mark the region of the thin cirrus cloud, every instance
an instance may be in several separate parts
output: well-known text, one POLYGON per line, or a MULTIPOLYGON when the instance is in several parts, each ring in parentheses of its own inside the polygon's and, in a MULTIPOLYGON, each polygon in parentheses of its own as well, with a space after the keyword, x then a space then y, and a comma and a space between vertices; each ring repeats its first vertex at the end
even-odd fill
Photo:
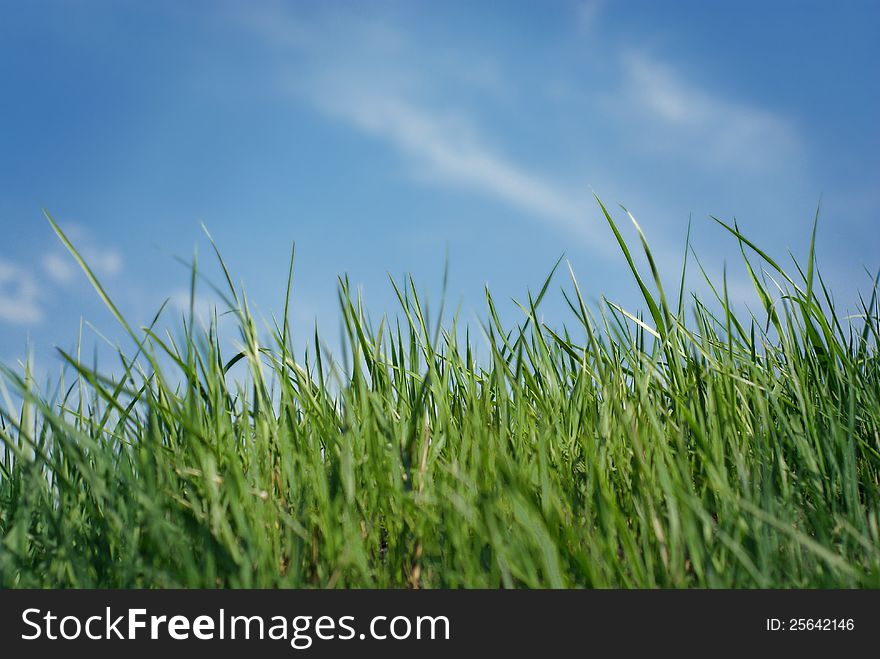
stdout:
POLYGON ((61 253, 52 251, 45 254, 42 259, 42 266, 49 278, 58 283, 68 283, 74 278, 76 271, 75 265, 71 260, 61 253))
MULTIPOLYGON (((727 186, 747 184, 761 190, 767 180, 773 180, 774 196, 766 201, 772 207, 781 185, 789 193, 799 195, 810 187, 805 141, 790 118, 711 85, 700 84, 657 54, 635 49, 629 43, 609 42, 600 49, 617 74, 610 78, 563 69, 559 83, 575 93, 577 121, 591 125, 605 143, 582 142, 581 186, 567 185, 522 158, 510 158, 496 142, 504 136, 486 130, 478 102, 461 83, 472 84, 473 77, 463 64, 489 61, 485 52, 458 52, 456 57, 437 58, 426 52, 410 30, 394 21, 335 16, 331 22, 298 17, 278 10, 249 23, 257 36, 280 52, 280 86, 321 113, 394 149, 424 183, 473 190, 516 210, 536 222, 559 231, 604 260, 617 254, 607 232, 595 231, 595 204, 590 193, 595 183, 602 197, 640 200, 634 214, 640 217, 671 217, 669 190, 643 176, 647 167, 674 168, 676 184, 692 194, 706 185, 722 196, 727 186), (608 167, 590 154, 606 153, 609 146, 626 155, 624 168, 608 167), (342 53, 334 44, 345 43, 342 53)), ((678 233, 665 230, 651 232, 653 257, 664 271, 678 272, 682 262, 678 233)), ((532 110, 542 102, 540 91, 515 78, 504 78, 504 56, 493 69, 492 85, 480 85, 479 94, 529 93, 532 110)), ((586 2, 580 8, 577 32, 595 42, 602 2, 586 2)), ((753 303, 756 297, 750 282, 728 276, 728 291, 733 301, 753 303)), ((723 274, 711 262, 705 267, 717 281, 723 274)))
POLYGON ((14 324, 33 325, 42 321, 44 315, 40 303, 40 287, 32 276, 22 267, 12 262, 0 259, 0 322, 14 324))
POLYGON ((539 220, 585 239, 586 246, 594 246, 586 234, 584 209, 589 207, 589 193, 577 193, 488 146, 472 116, 460 105, 445 108, 425 100, 424 78, 477 87, 490 94, 501 86, 497 71, 488 65, 488 59, 475 56, 469 67, 464 67, 465 60, 452 60, 463 67, 450 72, 450 59, 439 62, 421 53, 404 30, 390 22, 380 23, 349 18, 336 21, 331 27, 318 21, 295 20, 281 10, 267 12, 265 8, 244 20, 257 36, 286 54, 294 54, 299 63, 308 63, 306 72, 299 68, 279 76, 278 84, 322 113, 395 149, 421 179, 437 184, 472 190, 486 195, 539 220), (346 43, 345 56, 341 57, 329 44, 346 43), (473 63, 482 61, 483 69, 473 63))
MULTIPOLYGON (((47 300, 52 298, 56 288, 73 285, 80 269, 71 255, 54 246, 46 250, 35 265, 28 266, 6 259, 0 259, 0 323, 33 327, 41 324, 45 317, 44 307, 47 300)), ((77 224, 66 224, 65 231, 95 274, 101 277, 115 277, 123 271, 123 256, 116 248, 99 245, 85 228, 77 224)))
POLYGON ((789 169, 804 159, 804 144, 792 122, 779 114, 757 106, 724 97, 703 89, 689 81, 672 67, 643 52, 625 51, 621 56, 623 75, 622 86, 604 99, 604 107, 629 122, 639 145, 655 152, 719 170, 759 174, 784 164, 789 169))
MULTIPOLYGON (((96 242, 85 227, 75 223, 64 224, 63 230, 96 275, 112 277, 121 274, 123 267, 123 256, 116 248, 101 245, 96 242)), ((45 252, 42 258, 41 263, 45 275, 56 284, 66 285, 74 281, 79 269, 72 256, 59 248, 45 252)))
MULTIPOLYGON (((579 79, 576 70, 569 71, 568 87, 584 89, 584 115, 577 120, 593 125, 605 137, 606 145, 583 143, 582 184, 570 185, 520 159, 510 158, 486 135, 472 98, 458 93, 468 72, 450 69, 466 61, 483 62, 485 53, 471 52, 468 57, 437 58, 420 46, 412 31, 394 21, 334 15, 333 19, 293 17, 281 9, 258 14, 249 23, 257 37, 280 49, 279 84, 326 115, 388 145, 408 161, 409 169, 433 184, 476 190, 542 223, 558 228, 600 254, 607 253, 610 244, 590 229, 585 215, 594 209, 590 193, 592 183, 602 186, 600 192, 639 190, 648 210, 661 215, 665 191, 645 189, 643 178, 631 167, 616 172, 590 161, 590 152, 600 153, 611 142, 618 151, 641 155, 641 167, 655 159, 713 181, 756 180, 772 170, 792 191, 807 188, 805 145, 792 121, 759 105, 728 97, 697 84, 657 56, 633 50, 628 44, 610 43, 602 55, 616 61, 620 75, 610 79, 579 79), (591 181, 584 174, 596 173, 602 181, 591 181), (342 53, 334 44, 347 44, 342 53)), ((601 2, 584 3, 580 30, 593 31, 600 16, 601 2)), ((517 80, 499 81, 497 69, 495 84, 480 91, 490 95, 505 86, 517 87, 517 80)))
POLYGON ((417 165, 431 179, 480 191, 520 210, 574 232, 582 232, 584 225, 584 202, 559 186, 483 145, 473 130, 462 129, 458 122, 450 120, 441 113, 420 106, 408 99, 390 94, 374 94, 354 88, 318 97, 319 104, 331 114, 369 135, 385 140, 417 165))

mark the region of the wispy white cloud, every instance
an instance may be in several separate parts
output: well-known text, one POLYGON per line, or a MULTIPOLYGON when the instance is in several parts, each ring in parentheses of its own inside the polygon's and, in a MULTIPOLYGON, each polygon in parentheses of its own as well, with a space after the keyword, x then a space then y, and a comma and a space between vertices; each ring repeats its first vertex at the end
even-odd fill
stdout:
MULTIPOLYGON (((407 159, 412 173, 435 184, 453 186, 485 194, 540 221, 551 224, 583 238, 587 235, 586 213, 592 206, 587 188, 574 192, 571 188, 490 146, 478 123, 461 103, 451 106, 438 102, 437 92, 443 85, 502 96, 506 93, 500 70, 492 60, 472 53, 436 57, 422 51, 404 32, 396 30, 393 23, 334 15, 335 21, 295 19, 281 9, 264 10, 253 13, 248 23, 266 41, 301 57, 288 75, 280 73, 280 84, 324 113, 369 136, 386 142, 407 159), (338 52, 339 43, 347 44, 342 57, 338 52)), ((585 12, 597 10, 585 5, 585 12)))
POLYGON ((12 262, 0 259, 0 321, 12 324, 35 325, 41 322, 44 315, 39 303, 40 289, 33 277, 22 267, 12 262))
MULTIPOLYGON (((124 261, 121 252, 116 248, 100 244, 85 227, 76 223, 65 223, 62 228, 93 271, 100 276, 112 277, 120 274, 123 269, 124 261)), ((44 272, 53 282, 60 284, 67 284, 73 281, 79 269, 72 256, 60 247, 53 247, 45 253, 40 261, 44 272)))
POLYGON ((578 232, 584 231, 585 203, 554 182, 484 146, 473 127, 439 111, 420 106, 408 99, 388 94, 375 94, 355 87, 321 96, 320 102, 330 113, 368 134, 388 141, 433 180, 477 190, 536 217, 578 232))
POLYGON ((96 249, 83 249, 83 255, 87 262, 94 271, 110 276, 115 276, 121 273, 123 269, 123 258, 120 252, 114 248, 100 248, 96 249))
POLYGON ((71 281, 75 275, 76 271, 75 263, 60 252, 52 251, 43 255, 42 262, 42 266, 49 278, 58 283, 67 283, 71 281))
POLYGON ((720 169, 746 171, 757 174, 784 165, 790 169, 801 160, 803 147, 801 138, 792 123, 783 116, 758 106, 726 98, 694 84, 671 66, 640 52, 625 51, 622 56, 624 74, 622 87, 606 99, 606 109, 617 116, 632 119, 634 138, 644 147, 657 150, 672 158, 683 158, 720 169))
POLYGON ((577 28, 583 32, 592 32, 598 22, 601 12, 604 8, 605 4, 605 0, 581 0, 575 6, 574 15, 577 28))
MULTIPOLYGON (((0 322, 21 325, 38 325, 45 319, 45 301, 53 299, 53 288, 70 285, 75 279, 79 269, 72 256, 53 244, 31 265, 26 265, 6 259, 0 259, 0 322)), ((123 256, 117 249, 99 244, 83 226, 76 224, 65 224, 64 230, 97 275, 111 278, 121 273, 123 268, 123 256)))
MULTIPOLYGON (((674 270, 680 261, 678 234, 683 232, 688 210, 670 202, 668 188, 658 186, 649 169, 659 164, 680 173, 673 183, 700 204, 702 194, 698 186, 713 186, 716 195, 742 183, 774 178, 788 194, 806 187, 806 150, 796 124, 783 115, 752 101, 724 94, 722 87, 697 83, 685 72, 620 40, 600 34, 602 67, 563 66, 554 72, 554 89, 559 92, 546 117, 540 115, 540 95, 531 78, 521 84, 515 75, 504 75, 504 53, 494 53, 491 84, 468 87, 467 64, 485 62, 486 54, 473 47, 449 50, 443 57, 419 41, 417 32, 393 18, 336 13, 296 17, 281 8, 259 12, 257 20, 250 22, 258 37, 279 49, 277 81, 287 91, 343 124, 386 144, 405 157, 410 172, 435 184, 477 191, 558 230, 601 256, 617 253, 601 222, 598 222, 590 185, 612 203, 623 199, 648 220, 654 255, 674 270), (500 140, 511 137, 509 133, 496 131, 491 119, 499 108, 510 112, 518 111, 509 101, 520 97, 552 141, 561 139, 552 119, 559 116, 560 99, 570 108, 565 115, 590 128, 572 137, 583 155, 569 177, 535 163, 546 162, 545 152, 531 160, 528 153, 500 140), (675 212, 682 232, 650 231, 675 212)), ((575 31, 601 34, 597 24, 605 19, 601 0, 582 2, 571 15, 575 31)))

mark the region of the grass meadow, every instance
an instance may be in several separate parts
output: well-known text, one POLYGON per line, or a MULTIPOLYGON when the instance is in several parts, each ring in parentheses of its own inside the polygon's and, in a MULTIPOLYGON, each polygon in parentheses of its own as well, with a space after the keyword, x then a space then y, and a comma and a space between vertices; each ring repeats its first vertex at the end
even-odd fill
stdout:
POLYGON ((630 588, 880 587, 880 328, 876 279, 855 314, 840 312, 815 265, 814 244, 802 260, 779 264, 733 225, 721 223, 742 252, 742 269, 753 282, 761 306, 747 313, 733 311, 724 281, 708 281, 708 299, 684 290, 685 271, 700 273, 700 263, 686 248, 680 287, 665 291, 645 238, 628 244, 612 216, 599 206, 643 297, 642 311, 628 311, 609 301, 591 305, 563 264, 520 301, 521 322, 505 326, 487 289, 482 324, 431 323, 412 279, 393 282, 400 307, 375 323, 345 278, 339 281, 339 312, 345 332, 343 356, 331 360, 320 336, 310 337, 311 351, 297 358, 287 314, 268 328, 259 327, 229 272, 220 291, 227 316, 235 318, 241 350, 228 352, 216 318, 203 328, 191 314, 174 335, 150 327, 131 326, 63 232, 49 219, 131 341, 112 370, 103 371, 64 351, 65 376, 44 391, 21 368, 3 367, 0 420, 0 587, 23 587, 630 588), (570 314, 545 323, 538 308, 547 292, 561 283, 570 314), (489 348, 475 357, 476 335, 489 348))

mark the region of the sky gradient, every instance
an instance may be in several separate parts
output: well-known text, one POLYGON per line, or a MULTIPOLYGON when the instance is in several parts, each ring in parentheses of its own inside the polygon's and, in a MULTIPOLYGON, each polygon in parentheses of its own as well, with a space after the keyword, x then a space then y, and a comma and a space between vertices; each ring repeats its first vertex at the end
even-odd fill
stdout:
MULTIPOLYGON (((52 347, 73 347, 83 318, 113 340, 120 334, 41 214, 44 207, 64 226, 133 325, 144 325, 167 297, 178 316, 188 305, 188 271, 177 259, 191 260, 195 249, 208 277, 221 282, 200 224, 205 223, 262 316, 281 313, 289 252, 295 240, 298 254, 291 316, 296 330, 311 336, 315 319, 336 336, 336 276, 347 273, 376 315, 395 310, 388 278, 410 272, 436 304, 445 263, 449 259, 449 303, 468 321, 482 314, 482 289, 487 283, 501 301, 539 287, 558 256, 565 254, 586 294, 637 305, 636 291, 593 199, 594 192, 623 219, 621 203, 636 216, 654 248, 664 277, 676 281, 690 216, 696 250, 711 276, 721 277, 726 263, 730 294, 748 305, 751 293, 734 244, 708 216, 733 219, 773 256, 804 255, 819 202, 819 263, 838 298, 851 310, 880 264, 880 84, 878 80, 880 4, 873 2, 380 2, 0 2, 0 362, 20 360, 28 343, 44 368, 59 364, 52 347)), ((561 296, 551 294, 544 316, 565 321, 561 296)), ((197 305, 204 310, 212 301, 204 286, 197 305)))

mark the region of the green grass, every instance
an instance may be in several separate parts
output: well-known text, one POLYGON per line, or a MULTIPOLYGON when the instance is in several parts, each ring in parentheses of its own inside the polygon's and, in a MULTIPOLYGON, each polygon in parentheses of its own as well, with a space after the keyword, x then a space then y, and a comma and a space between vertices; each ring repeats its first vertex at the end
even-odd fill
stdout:
MULTIPOLYGON (((0 408, 0 586, 14 587, 880 587, 880 373, 877 283, 855 317, 842 317, 814 264, 814 250, 789 273, 731 226, 725 226, 763 305, 755 315, 732 312, 724 282, 715 282, 712 299, 665 291, 644 238, 636 259, 605 207, 601 208, 644 297, 644 316, 611 304, 587 305, 572 273, 563 290, 572 315, 545 326, 537 309, 552 280, 521 302, 522 322, 504 327, 488 289, 483 327, 429 324, 412 280, 394 284, 401 305, 395 315, 373 324, 346 280, 340 280, 339 297, 347 365, 334 363, 320 350, 294 358, 292 330, 284 319, 261 333, 228 272, 224 298, 238 326, 241 351, 222 355, 216 320, 200 331, 190 315, 175 337, 129 326, 81 258, 76 258, 134 344, 112 378, 63 353, 69 377, 50 393, 37 393, 30 377, 6 367, 2 377, 12 394, 0 408), (476 333, 485 334, 488 354, 475 358, 476 333)), ((76 250, 52 222, 71 253, 76 250)))

